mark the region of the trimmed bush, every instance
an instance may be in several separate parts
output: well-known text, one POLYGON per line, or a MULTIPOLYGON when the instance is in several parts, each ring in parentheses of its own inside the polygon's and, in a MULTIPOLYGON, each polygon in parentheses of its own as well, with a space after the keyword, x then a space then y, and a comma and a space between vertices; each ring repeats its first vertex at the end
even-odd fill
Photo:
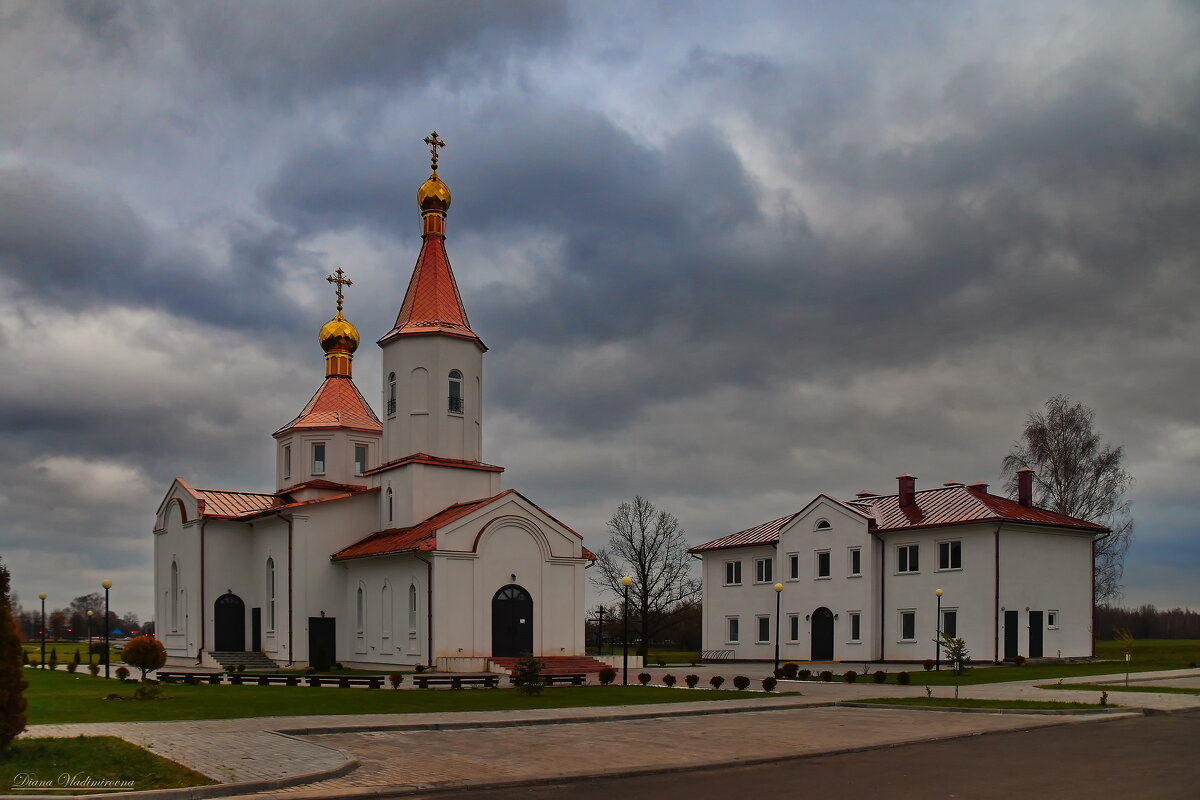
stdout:
POLYGON ((416 665, 415 670, 418 674, 422 673, 428 670, 430 668, 426 665, 416 665))
POLYGON ((820 679, 825 682, 831 682, 833 678, 833 673, 829 670, 824 670, 819 675, 820 679))
POLYGON ((886 671, 882 670, 876 670, 873 674, 873 679, 875 683, 880 684, 886 683, 887 679, 887 675, 886 671))
POLYGON ((849 683, 855 683, 857 679, 858 675, 856 671, 852 670, 847 670, 842 677, 844 682, 849 683))
POLYGON ((122 661, 141 670, 141 679, 145 681, 147 672, 159 669, 166 663, 167 655, 165 648, 161 642, 148 635, 141 635, 131 640, 122 651, 121 655, 122 661))
POLYGON ((55 670, 59 664, 59 660, 56 648, 52 648, 48 661, 50 669, 55 670))
POLYGON ((676 684, 677 680, 675 676, 671 674, 666 674, 662 679, 663 684, 667 687, 670 688, 676 684))
POLYGON ((617 670, 612 667, 607 667, 600 670, 598 674, 598 678, 601 684, 605 686, 610 685, 614 682, 617 675, 617 670))
POLYGON ((399 688, 404 679, 404 674, 397 671, 393 671, 388 674, 388 679, 390 684, 394 690, 399 688))
POLYGON ((783 678, 783 668, 781 667, 773 670, 773 677, 778 680, 783 678))
POLYGON ((73 673, 76 671, 80 664, 76 661, 72 661, 67 663, 66 668, 68 672, 73 673))
POLYGON ((799 670, 799 665, 795 662, 786 662, 783 667, 783 677, 787 679, 794 679, 797 677, 799 670))
POLYGON ((768 677, 763 679, 762 683, 763 689, 767 692, 772 692, 775 688, 777 684, 777 680, 773 677, 768 677))
POLYGON ((719 689, 724 682, 725 679, 721 676, 717 675, 713 675, 709 680, 710 684, 715 689, 719 689))
POLYGON ((798 676, 800 680, 809 680, 812 675, 812 671, 806 668, 804 669, 799 669, 798 676))
POLYGON ((119 666, 115 671, 116 678, 120 681, 124 682, 129 678, 130 672, 128 668, 124 666, 119 666))
POLYGON ((92 676, 93 677, 97 677, 100 670, 100 665, 93 663, 88 665, 88 669, 92 676))
POLYGON ((910 674, 906 671, 901 671, 897 673, 897 682, 902 685, 909 685, 911 680, 910 674))
POLYGON ((1013 659, 1013 665, 1018 667, 1023 666, 1026 662, 1026 658, 1021 655, 1016 655, 1013 659))
POLYGON ((934 669, 935 663, 933 659, 927 659, 923 661, 922 665, 925 671, 931 671, 934 669))
POLYGON ((734 686, 739 690, 744 690, 748 688, 750 684, 750 678, 740 675, 734 677, 733 682, 734 686))
POLYGON ((641 685, 646 686, 650 681, 652 676, 648 672, 643 672, 638 674, 637 678, 641 685))
POLYGON ((694 674, 690 674, 684 677, 685 682, 689 688, 695 688, 698 683, 701 677, 695 674, 694 674))

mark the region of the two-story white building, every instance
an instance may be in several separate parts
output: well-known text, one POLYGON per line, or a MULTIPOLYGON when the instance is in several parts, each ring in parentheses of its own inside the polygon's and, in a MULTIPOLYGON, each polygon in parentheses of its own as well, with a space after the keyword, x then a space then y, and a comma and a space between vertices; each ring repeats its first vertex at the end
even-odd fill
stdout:
POLYGON ((1094 541, 1108 532, 1108 528, 1033 506, 1031 470, 1018 472, 1018 500, 987 493, 987 484, 952 484, 917 492, 915 476, 900 475, 896 495, 860 492, 853 501, 843 501, 821 494, 796 513, 691 548, 703 561, 703 649, 731 651, 738 660, 773 660, 777 641, 782 661, 920 661, 935 657, 937 630, 964 639, 974 660, 1006 660, 1015 657, 1078 657, 1092 655, 1094 541))

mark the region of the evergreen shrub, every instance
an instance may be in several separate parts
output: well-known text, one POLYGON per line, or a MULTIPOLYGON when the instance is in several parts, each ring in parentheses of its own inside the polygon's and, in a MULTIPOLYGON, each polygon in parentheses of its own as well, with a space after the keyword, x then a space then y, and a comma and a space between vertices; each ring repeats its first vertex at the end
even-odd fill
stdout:
POLYGON ((688 688, 695 688, 698 683, 701 677, 695 674, 694 674, 690 674, 684 677, 685 682, 688 688))
POLYGON ((852 670, 847 670, 842 677, 844 682, 849 683, 855 683, 857 679, 858 675, 856 671, 852 670))
POLYGON ((750 684, 750 680, 747 676, 739 675, 733 679, 734 686, 739 690, 744 690, 748 688, 750 684))
POLYGON ((709 678, 710 685, 715 689, 720 689, 721 685, 723 684, 725 679, 721 676, 715 675, 709 678))
POLYGON ((897 682, 902 685, 909 685, 911 680, 910 674, 906 671, 901 671, 897 673, 897 682))
POLYGON ((614 682, 617 675, 617 670, 612 667, 605 667, 599 671, 598 676, 600 683, 605 686, 610 685, 614 682))
POLYGON ((829 670, 824 670, 819 675, 820 679, 825 682, 831 682, 833 678, 833 673, 829 670))
POLYGON ((773 677, 768 677, 763 679, 762 683, 763 689, 767 692, 772 692, 775 688, 777 684, 777 680, 773 677))
POLYGON ((648 685, 651 679, 651 675, 646 672, 641 672, 637 677, 639 682, 644 686, 648 685))

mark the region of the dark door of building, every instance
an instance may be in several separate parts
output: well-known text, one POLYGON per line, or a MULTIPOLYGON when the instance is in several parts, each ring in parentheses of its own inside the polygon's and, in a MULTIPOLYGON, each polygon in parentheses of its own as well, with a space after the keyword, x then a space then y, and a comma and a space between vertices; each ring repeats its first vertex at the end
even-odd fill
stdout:
POLYGON ((336 619, 328 617, 317 617, 308 619, 309 637, 309 665, 320 671, 327 671, 336 661, 336 619))
POLYGON ((1043 611, 1029 611, 1029 658, 1041 658, 1043 655, 1043 611))
POLYGON ((811 661, 832 661, 834 656, 834 621, 832 612, 827 607, 819 607, 811 614, 811 661))
POLYGON ((1004 613, 1004 660, 1010 660, 1014 658, 1018 655, 1019 618, 1019 612, 1006 610, 1004 613))
POLYGON ((217 598, 214 605, 214 650, 218 652, 245 652, 245 606, 241 598, 232 593, 226 593, 217 598))
POLYGON ((533 601, 528 592, 520 585, 511 584, 501 588, 494 596, 492 603, 492 656, 513 657, 533 652, 533 601))
POLYGON ((251 609, 251 650, 257 652, 262 651, 261 608, 255 607, 251 609))

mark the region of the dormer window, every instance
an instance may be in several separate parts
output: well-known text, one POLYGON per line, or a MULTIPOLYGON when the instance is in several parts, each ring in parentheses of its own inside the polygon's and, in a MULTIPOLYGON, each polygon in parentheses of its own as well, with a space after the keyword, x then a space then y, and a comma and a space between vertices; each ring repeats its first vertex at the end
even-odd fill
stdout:
POLYGON ((388 416, 392 416, 396 413, 397 397, 396 375, 394 371, 388 374, 387 383, 386 412, 388 416))
POLYGON ((461 372, 457 370, 453 370, 449 373, 448 388, 448 408, 449 412, 459 414, 463 413, 464 409, 464 400, 462 392, 462 381, 463 377, 461 372))
POLYGON ((326 470, 326 445, 323 443, 314 443, 312 447, 313 460, 312 461, 312 475, 318 475, 324 474, 326 470))

